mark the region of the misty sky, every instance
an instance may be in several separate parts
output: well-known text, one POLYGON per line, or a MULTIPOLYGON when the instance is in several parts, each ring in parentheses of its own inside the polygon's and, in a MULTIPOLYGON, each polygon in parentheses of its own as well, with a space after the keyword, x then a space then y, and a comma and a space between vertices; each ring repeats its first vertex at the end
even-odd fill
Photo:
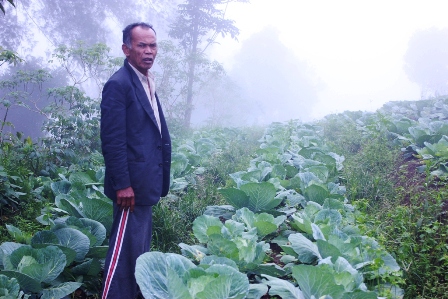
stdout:
MULTIPOLYGON (((239 68, 235 64, 240 50, 253 35, 264 30, 268 27, 277 29, 279 41, 295 55, 298 62, 291 63, 306 66, 311 80, 315 81, 317 100, 306 104, 311 112, 301 118, 306 121, 319 118, 330 113, 341 112, 345 110, 377 110, 387 101, 416 100, 421 98, 420 87, 408 79, 403 69, 403 57, 406 52, 409 40, 414 32, 431 28, 448 28, 448 19, 446 15, 448 7, 448 1, 334 1, 330 0, 318 1, 286 0, 252 0, 250 4, 234 3, 230 4, 227 11, 227 16, 235 21, 240 30, 239 43, 228 38, 213 48, 212 57, 220 61, 229 69, 239 68)), ((274 62, 283 59, 272 54, 279 53, 268 46, 259 48, 274 62)))
MULTIPOLYGON (((416 32, 433 28, 448 30, 448 0, 409 1, 397 0, 388 1, 380 0, 371 1, 363 0, 250 0, 251 3, 230 3, 227 8, 226 18, 233 19, 240 32, 237 42, 229 37, 217 39, 218 44, 207 49, 209 57, 223 64, 229 76, 237 84, 222 87, 222 94, 209 92, 195 100, 192 123, 200 125, 209 119, 232 125, 261 124, 292 119, 315 120, 332 113, 360 110, 375 111, 388 101, 418 100, 422 98, 422 88, 409 80, 403 67, 409 41, 416 32)), ((160 40, 167 39, 168 24, 176 12, 176 4, 183 0, 142 0, 148 10, 127 14, 129 21, 146 21, 155 25, 160 40)), ((42 56, 44 61, 50 59, 55 42, 42 34, 41 30, 28 20, 29 28, 36 43, 23 43, 17 50, 19 56, 26 58, 30 55, 42 56)), ((121 30, 124 25, 109 16, 103 23, 109 30, 106 42, 113 56, 123 56, 121 49, 121 30)), ((17 9, 7 6, 7 14, 19 14, 19 19, 26 22, 26 15, 19 0, 17 9)), ((86 89, 89 96, 98 96, 97 89, 90 93, 88 85, 86 89)), ((448 50, 448 37, 445 46, 448 50)), ((46 20, 39 20, 44 25, 46 20)))

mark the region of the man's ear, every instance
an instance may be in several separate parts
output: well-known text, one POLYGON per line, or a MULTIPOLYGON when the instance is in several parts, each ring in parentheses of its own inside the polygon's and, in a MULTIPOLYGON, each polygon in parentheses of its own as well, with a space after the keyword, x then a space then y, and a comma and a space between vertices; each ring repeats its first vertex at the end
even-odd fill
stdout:
POLYGON ((126 57, 128 57, 130 54, 130 50, 126 44, 122 44, 122 50, 126 57))

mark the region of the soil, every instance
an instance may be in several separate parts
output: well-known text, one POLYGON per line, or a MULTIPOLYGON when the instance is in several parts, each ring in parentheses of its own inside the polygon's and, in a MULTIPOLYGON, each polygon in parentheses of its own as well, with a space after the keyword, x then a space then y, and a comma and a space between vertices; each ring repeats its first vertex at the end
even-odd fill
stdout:
MULTIPOLYGON (((415 194, 424 194, 424 191, 430 190, 438 192, 437 191, 442 188, 446 188, 447 182, 435 177, 429 180, 429 184, 425 189, 425 185, 428 181, 425 173, 421 173, 417 168, 424 165, 423 161, 419 159, 401 159, 397 164, 396 168, 397 170, 394 175, 392 175, 391 179, 394 183, 395 189, 400 189, 404 191, 402 203, 404 205, 411 205, 411 196, 415 196, 415 194)), ((448 199, 443 201, 441 212, 441 216, 448 214, 448 199)), ((447 216, 442 217, 443 222, 448 222, 447 216)))

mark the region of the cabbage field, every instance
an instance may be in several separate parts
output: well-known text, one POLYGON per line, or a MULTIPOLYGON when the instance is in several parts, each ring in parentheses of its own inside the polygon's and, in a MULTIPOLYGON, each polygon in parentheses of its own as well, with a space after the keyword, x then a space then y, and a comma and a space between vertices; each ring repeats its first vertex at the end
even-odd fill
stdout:
MULTIPOLYGON (((173 137, 173 154, 170 194, 154 208, 154 233, 152 250, 137 259, 136 279, 145 298, 217 299, 234 298, 364 299, 375 298, 447 298, 448 251, 445 201, 447 193, 446 182, 448 171, 448 99, 442 97, 433 100, 388 103, 375 113, 349 112, 328 116, 316 122, 304 123, 297 120, 269 125, 261 130, 252 128, 213 128, 173 137), (173 223, 168 227, 167 218, 173 223)), ((0 248, 0 298, 99 298, 102 270, 112 219, 112 204, 103 193, 104 168, 101 154, 94 147, 89 153, 70 146, 70 154, 44 151, 40 145, 20 136, 11 136, 1 142, 0 189, 3 232, 0 248)))

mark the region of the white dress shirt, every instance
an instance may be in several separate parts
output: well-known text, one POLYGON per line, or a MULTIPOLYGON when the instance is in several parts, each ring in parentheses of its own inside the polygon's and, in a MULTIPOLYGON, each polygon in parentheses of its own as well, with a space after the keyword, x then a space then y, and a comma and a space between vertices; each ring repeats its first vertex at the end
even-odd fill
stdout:
POLYGON ((157 102, 155 96, 155 86, 154 75, 148 70, 147 76, 146 76, 139 71, 133 66, 129 64, 135 72, 140 80, 148 98, 151 106, 154 112, 160 134, 161 132, 160 116, 159 114, 157 102))

